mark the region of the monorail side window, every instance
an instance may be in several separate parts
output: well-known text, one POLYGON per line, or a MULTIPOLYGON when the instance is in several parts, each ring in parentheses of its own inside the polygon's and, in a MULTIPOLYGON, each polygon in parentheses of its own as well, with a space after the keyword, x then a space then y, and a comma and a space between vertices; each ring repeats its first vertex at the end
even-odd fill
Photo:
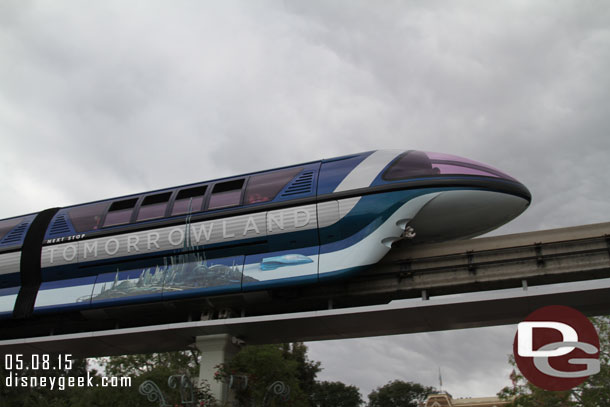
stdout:
POLYGON ((200 186, 186 189, 179 191, 174 202, 171 214, 173 216, 184 214, 189 212, 189 205, 192 212, 198 212, 202 210, 204 196, 208 186, 204 186, 200 186))
POLYGON ((159 218, 164 216, 172 192, 160 193, 162 194, 150 195, 145 197, 140 207, 137 217, 137 221, 149 220, 159 218))
POLYGON ((7 234, 24 219, 22 218, 12 218, 14 219, 3 220, 5 221, 0 221, 0 240, 2 240, 5 236, 7 234))
POLYGON ((121 201, 117 201, 112 203, 106 216, 103 227, 107 227, 129 223, 132 214, 138 198, 134 198, 121 201))
POLYGON ((241 196, 241 191, 244 183, 244 179, 240 179, 216 184, 213 189, 209 204, 208 209, 217 209, 239 205, 241 196))
POLYGON ((292 168, 253 176, 249 180, 246 190, 244 204, 250 204, 269 201, 274 199, 277 194, 299 173, 302 171, 302 168, 292 168))
POLYGON ((99 229, 101 220, 104 213, 108 207, 108 202, 102 202, 104 203, 99 203, 76 207, 68 211, 68 215, 73 226, 77 233, 99 229))

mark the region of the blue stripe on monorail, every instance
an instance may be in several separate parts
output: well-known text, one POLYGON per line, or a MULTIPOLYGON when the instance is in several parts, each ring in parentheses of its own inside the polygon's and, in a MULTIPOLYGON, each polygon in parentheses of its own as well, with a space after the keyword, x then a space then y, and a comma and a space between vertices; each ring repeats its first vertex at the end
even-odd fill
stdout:
POLYGON ((19 272, 15 273, 10 273, 4 274, 0 276, 0 290, 6 288, 14 287, 16 286, 20 286, 21 284, 21 277, 19 272))
POLYGON ((20 288, 19 286, 15 286, 13 287, 9 287, 0 289, 0 296, 4 296, 9 295, 18 294, 20 288))
POLYGON ((60 311, 75 311, 90 308, 90 302, 84 302, 82 303, 72 303, 60 304, 44 306, 39 306, 34 309, 33 314, 37 315, 40 314, 45 314, 54 313, 60 311))
POLYGON ((219 294, 233 293, 241 291, 241 281, 234 285, 227 285, 211 287, 203 287, 199 288, 187 289, 180 291, 172 292, 164 291, 162 294, 163 299, 167 300, 185 298, 196 297, 219 294))
POLYGON ((73 278, 69 279, 52 281, 48 282, 43 282, 40 287, 40 291, 55 289, 69 287, 74 287, 82 285, 91 284, 95 283, 95 276, 87 276, 85 277, 73 278))
POLYGON ((309 284, 314 283, 318 281, 318 273, 302 276, 292 277, 269 280, 256 282, 249 282, 242 285, 242 291, 249 291, 267 289, 276 288, 281 286, 301 284, 309 284))

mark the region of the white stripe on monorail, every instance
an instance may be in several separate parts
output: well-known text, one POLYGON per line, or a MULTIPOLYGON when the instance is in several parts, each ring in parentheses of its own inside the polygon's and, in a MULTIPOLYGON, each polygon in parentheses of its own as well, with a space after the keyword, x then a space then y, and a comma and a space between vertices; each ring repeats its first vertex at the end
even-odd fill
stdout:
POLYGON ((583 282, 558 284, 483 292, 435 297, 425 301, 420 299, 400 300, 384 305, 285 314, 175 323, 162 325, 0 341, 0 353, 68 353, 81 356, 95 356, 155 352, 184 349, 193 344, 197 336, 226 333, 243 339, 249 344, 321 340, 400 334, 517 323, 534 310, 544 305, 561 304, 574 307, 589 315, 600 315, 610 313, 610 278, 583 282))
POLYGON ((21 251, 17 251, 19 252, 15 252, 4 254, 0 254, 0 275, 15 273, 17 273, 20 271, 20 267, 21 251))
POLYGON ((377 150, 355 167, 343 180, 336 188, 333 192, 338 192, 368 187, 385 167, 400 154, 405 151, 400 150, 377 150))

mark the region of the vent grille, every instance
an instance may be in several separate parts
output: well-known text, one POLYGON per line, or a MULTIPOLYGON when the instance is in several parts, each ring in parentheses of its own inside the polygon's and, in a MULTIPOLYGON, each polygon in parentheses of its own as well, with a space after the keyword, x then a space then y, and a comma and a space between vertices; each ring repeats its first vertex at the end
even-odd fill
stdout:
POLYGON ((63 235, 71 233, 71 230, 68 224, 65 213, 58 216, 53 223, 49 231, 49 236, 59 235, 63 235))
POLYGON ((23 239, 29 225, 29 222, 23 222, 6 235, 2 241, 2 244, 9 244, 20 243, 23 239))
POLYGON ((307 194, 311 193, 313 188, 314 180, 314 171, 305 171, 297 177, 284 191, 281 195, 280 198, 295 196, 293 195, 307 194))

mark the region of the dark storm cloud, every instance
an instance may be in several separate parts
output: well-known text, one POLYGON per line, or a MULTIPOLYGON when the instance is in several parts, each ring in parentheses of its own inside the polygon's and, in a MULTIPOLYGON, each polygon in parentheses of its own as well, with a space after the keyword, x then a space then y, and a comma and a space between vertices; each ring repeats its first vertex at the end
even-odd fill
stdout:
MULTIPOLYGON (((610 137, 610 103, 606 93, 610 86, 610 7, 602 3, 569 1, 515 2, 385 2, 381 4, 363 1, 307 2, 172 2, 150 1, 85 3, 80 2, 4 1, 0 5, 0 183, 3 194, 0 217, 148 190, 377 148, 411 148, 452 153, 492 164, 524 182, 534 195, 533 205, 525 214, 495 233, 504 233, 606 221, 610 203, 610 137)), ((506 356, 512 328, 494 328, 312 344, 312 357, 322 360, 326 368, 322 378, 348 381, 368 391, 397 377, 435 386, 440 364, 446 389, 456 395, 491 395, 508 382, 506 356), (469 347, 474 340, 481 343, 476 356, 469 347)))

